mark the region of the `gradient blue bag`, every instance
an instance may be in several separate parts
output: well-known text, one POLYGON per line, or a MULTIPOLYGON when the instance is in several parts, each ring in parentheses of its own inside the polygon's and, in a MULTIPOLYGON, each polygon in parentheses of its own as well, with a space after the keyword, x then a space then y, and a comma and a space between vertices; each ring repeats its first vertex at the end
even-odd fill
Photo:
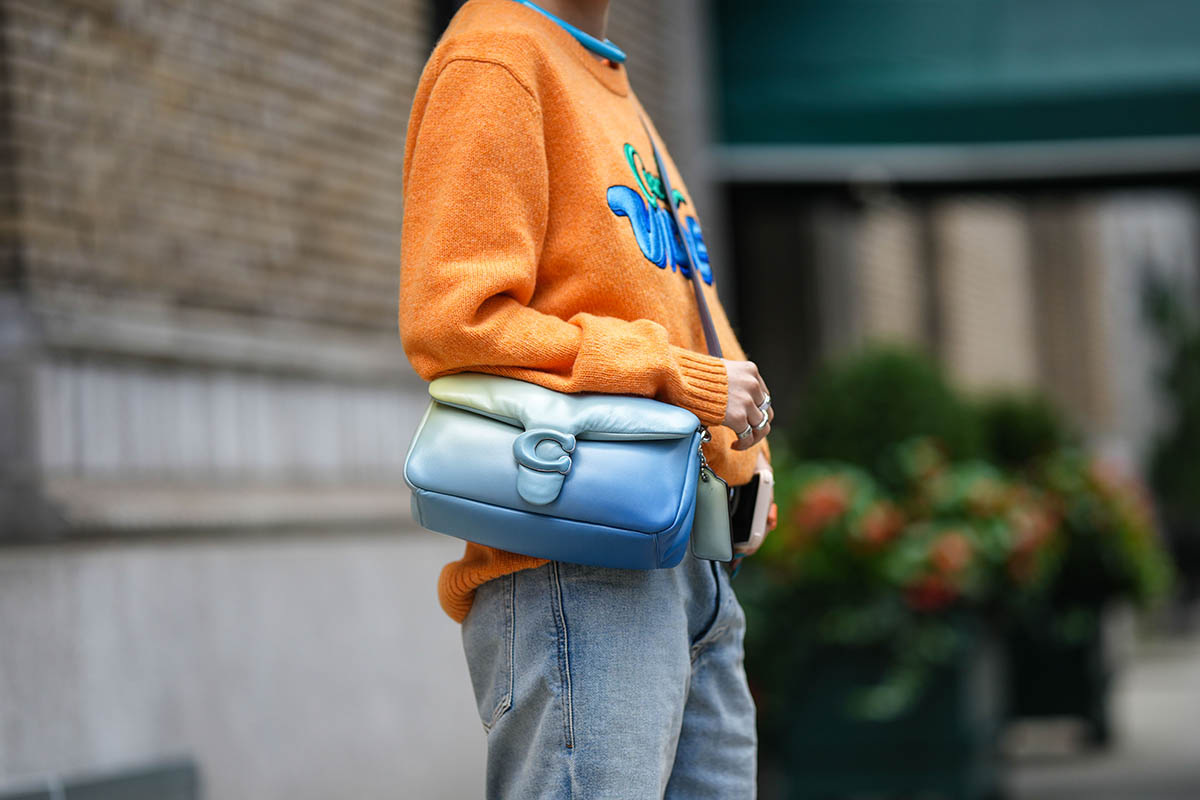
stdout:
POLYGON ((412 490, 412 512, 422 527, 512 552, 563 561, 601 566, 644 569, 672 567, 682 560, 692 527, 706 431, 692 411, 648 398, 600 393, 562 394, 528 382, 488 374, 462 373, 438 378, 429 384, 431 401, 419 425, 405 461, 405 479, 412 490))

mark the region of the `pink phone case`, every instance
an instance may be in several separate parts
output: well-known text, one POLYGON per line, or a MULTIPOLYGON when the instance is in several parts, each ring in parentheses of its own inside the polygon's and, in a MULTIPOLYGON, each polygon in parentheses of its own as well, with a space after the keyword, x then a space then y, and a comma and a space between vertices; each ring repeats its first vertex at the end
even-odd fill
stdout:
POLYGON ((760 469, 757 473, 759 477, 758 488, 753 512, 749 538, 744 542, 736 544, 734 548, 735 552, 749 552, 755 550, 762 542, 766 534, 766 522, 769 512, 773 494, 773 472, 769 469, 760 469))

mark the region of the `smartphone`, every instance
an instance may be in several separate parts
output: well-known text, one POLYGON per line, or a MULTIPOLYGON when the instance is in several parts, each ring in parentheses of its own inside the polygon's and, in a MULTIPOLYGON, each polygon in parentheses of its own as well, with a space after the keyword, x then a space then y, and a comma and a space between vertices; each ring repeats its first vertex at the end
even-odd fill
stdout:
POLYGON ((747 552, 755 550, 761 543, 766 534, 766 522, 773 494, 773 472, 769 469, 760 469, 755 473, 750 482, 741 487, 735 500, 735 507, 731 507, 731 534, 735 552, 747 552))

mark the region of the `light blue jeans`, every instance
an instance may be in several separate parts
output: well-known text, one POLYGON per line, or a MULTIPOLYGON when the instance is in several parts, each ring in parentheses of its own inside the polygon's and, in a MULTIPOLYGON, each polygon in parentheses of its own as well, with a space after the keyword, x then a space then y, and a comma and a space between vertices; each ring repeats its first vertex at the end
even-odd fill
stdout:
POLYGON ((462 629, 465 652, 481 719, 487 732, 487 799, 580 798, 673 798, 737 800, 755 797, 756 749, 755 711, 743 666, 744 616, 723 566, 687 555, 676 568, 644 571, 592 567, 556 562, 494 579, 480 587, 462 629))

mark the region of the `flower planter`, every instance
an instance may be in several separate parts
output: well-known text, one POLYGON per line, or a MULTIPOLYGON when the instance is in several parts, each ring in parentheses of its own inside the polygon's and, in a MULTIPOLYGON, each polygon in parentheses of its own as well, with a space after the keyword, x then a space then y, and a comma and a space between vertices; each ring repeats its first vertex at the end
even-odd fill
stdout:
POLYGON ((953 800, 977 800, 1002 796, 996 744, 1003 719, 1004 701, 1003 660, 995 640, 978 624, 970 625, 965 648, 947 664, 934 669, 908 709, 885 721, 865 719, 850 710, 861 689, 877 684, 892 668, 887 652, 876 649, 823 647, 810 654, 795 672, 794 689, 785 697, 763 698, 768 707, 760 707, 763 760, 763 796, 799 800, 860 797, 941 797, 953 800))
POLYGON ((1095 746, 1105 747, 1113 740, 1109 698, 1113 672, 1104 625, 1097 620, 1069 639, 1057 635, 1047 626, 1039 626, 1029 622, 1013 627, 1006 635, 1008 689, 1011 718, 1075 717, 1082 719, 1088 726, 1088 741, 1095 746))

